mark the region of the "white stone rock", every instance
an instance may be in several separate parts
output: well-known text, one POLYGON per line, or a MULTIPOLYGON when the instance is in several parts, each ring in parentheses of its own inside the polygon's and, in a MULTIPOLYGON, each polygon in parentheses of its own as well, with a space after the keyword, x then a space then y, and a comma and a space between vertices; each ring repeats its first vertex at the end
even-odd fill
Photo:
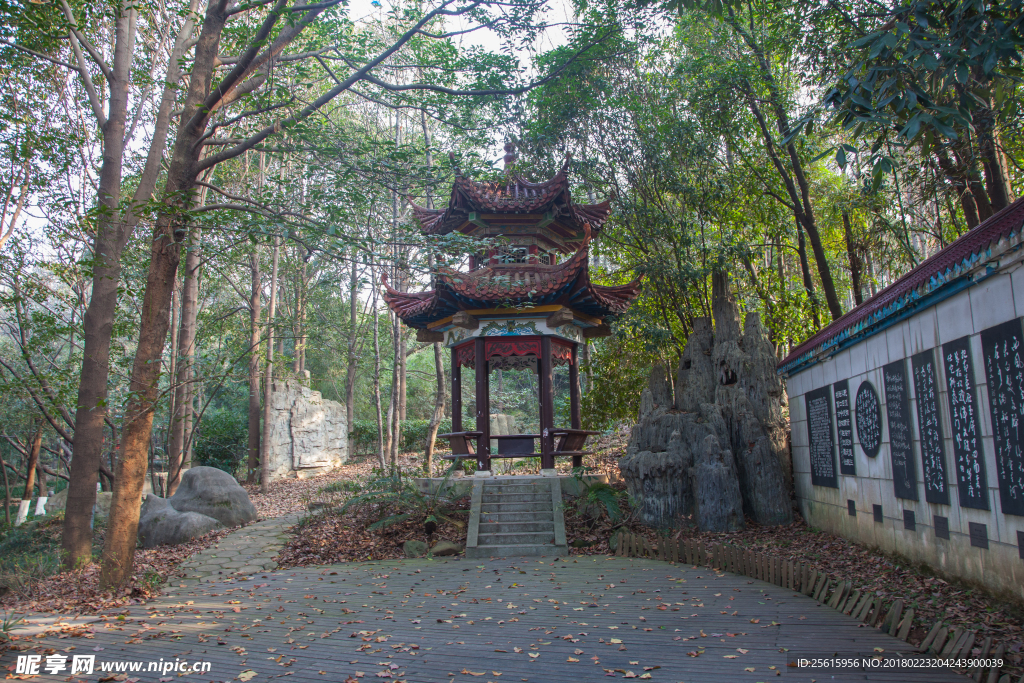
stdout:
POLYGON ((271 418, 264 437, 268 439, 271 480, 294 476, 311 476, 339 466, 347 460, 348 434, 346 408, 342 403, 323 399, 320 392, 312 390, 295 380, 291 379, 275 383, 271 406, 271 418))

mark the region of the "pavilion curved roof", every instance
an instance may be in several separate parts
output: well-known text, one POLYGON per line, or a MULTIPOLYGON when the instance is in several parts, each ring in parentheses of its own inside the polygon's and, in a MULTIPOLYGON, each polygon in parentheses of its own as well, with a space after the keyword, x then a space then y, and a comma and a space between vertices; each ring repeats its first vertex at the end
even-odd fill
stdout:
POLYGON ((534 214, 552 212, 556 218, 576 224, 580 229, 587 224, 593 234, 597 234, 609 216, 611 209, 610 201, 593 204, 576 204, 572 199, 567 175, 569 156, 554 177, 542 182, 530 182, 513 169, 508 170, 504 181, 479 182, 460 176, 456 176, 447 208, 441 209, 429 209, 412 203, 414 215, 420 223, 422 232, 429 235, 443 235, 459 229, 465 232, 472 230, 472 224, 467 221, 470 212, 485 214, 534 214))
POLYGON ((524 305, 533 306, 560 304, 582 313, 598 318, 622 314, 640 293, 641 277, 626 285, 608 286, 594 284, 589 278, 589 248, 587 242, 570 258, 555 266, 545 267, 516 265, 486 267, 467 273, 444 267, 438 269, 435 289, 417 293, 401 292, 390 287, 385 278, 383 282, 385 288, 384 299, 391 309, 410 327, 422 329, 459 311, 524 305))

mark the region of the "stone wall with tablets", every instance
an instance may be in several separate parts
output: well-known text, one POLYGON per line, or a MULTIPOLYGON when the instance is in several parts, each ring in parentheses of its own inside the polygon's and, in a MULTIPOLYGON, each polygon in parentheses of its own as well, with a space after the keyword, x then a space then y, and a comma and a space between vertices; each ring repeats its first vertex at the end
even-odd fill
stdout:
POLYGON ((802 514, 810 524, 931 566, 939 574, 976 581, 1024 600, 1024 561, 1019 539, 1024 538, 1024 270, 998 274, 876 332, 787 378, 796 494, 802 514), (977 528, 987 528, 986 544, 977 542, 977 528))

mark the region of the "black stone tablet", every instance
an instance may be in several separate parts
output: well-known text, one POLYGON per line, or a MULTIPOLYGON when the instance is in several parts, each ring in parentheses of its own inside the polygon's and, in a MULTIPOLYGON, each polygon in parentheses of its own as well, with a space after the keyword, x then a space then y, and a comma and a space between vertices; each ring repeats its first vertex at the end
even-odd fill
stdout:
POLYGON ((1003 514, 1024 515, 1024 336, 1019 319, 1015 319, 981 332, 981 339, 987 384, 1001 506, 1003 514))
POLYGON ((957 478, 959 499, 961 507, 988 510, 987 476, 978 420, 969 336, 942 345, 943 363, 946 379, 950 424, 953 440, 955 469, 957 478))
POLYGON ((905 361, 901 360, 885 365, 883 369, 886 403, 887 422, 889 431, 889 447, 895 496, 902 499, 919 500, 916 477, 916 468, 913 453, 913 438, 910 415, 909 387, 905 361))
POLYGON ((873 458, 878 455, 881 442, 881 419, 880 402, 873 386, 870 382, 864 381, 859 385, 855 403, 855 416, 858 438, 862 449, 867 456, 873 458))
POLYGON ((926 502, 949 505, 950 501, 947 481, 945 454, 940 413, 938 406, 938 389, 934 350, 929 350, 912 356, 912 362, 923 474, 926 502))
POLYGON ((835 451, 832 428, 831 393, 829 385, 805 394, 805 399, 812 485, 839 488, 835 463, 835 451))

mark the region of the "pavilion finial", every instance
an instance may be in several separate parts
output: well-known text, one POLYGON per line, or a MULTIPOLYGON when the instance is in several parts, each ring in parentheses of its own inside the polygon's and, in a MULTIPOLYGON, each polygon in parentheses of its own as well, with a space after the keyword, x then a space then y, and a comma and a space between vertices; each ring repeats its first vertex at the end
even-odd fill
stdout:
POLYGON ((461 170, 456 161, 456 158, 453 152, 449 152, 448 155, 453 168, 457 177, 462 177, 463 175, 461 170))
POLYGON ((517 159, 516 149, 514 143, 508 141, 504 146, 505 153, 504 158, 504 166, 506 171, 510 171, 514 166, 517 159))
POLYGON ((560 169, 562 173, 568 172, 567 171, 572 158, 571 153, 567 151, 565 159, 560 169))

